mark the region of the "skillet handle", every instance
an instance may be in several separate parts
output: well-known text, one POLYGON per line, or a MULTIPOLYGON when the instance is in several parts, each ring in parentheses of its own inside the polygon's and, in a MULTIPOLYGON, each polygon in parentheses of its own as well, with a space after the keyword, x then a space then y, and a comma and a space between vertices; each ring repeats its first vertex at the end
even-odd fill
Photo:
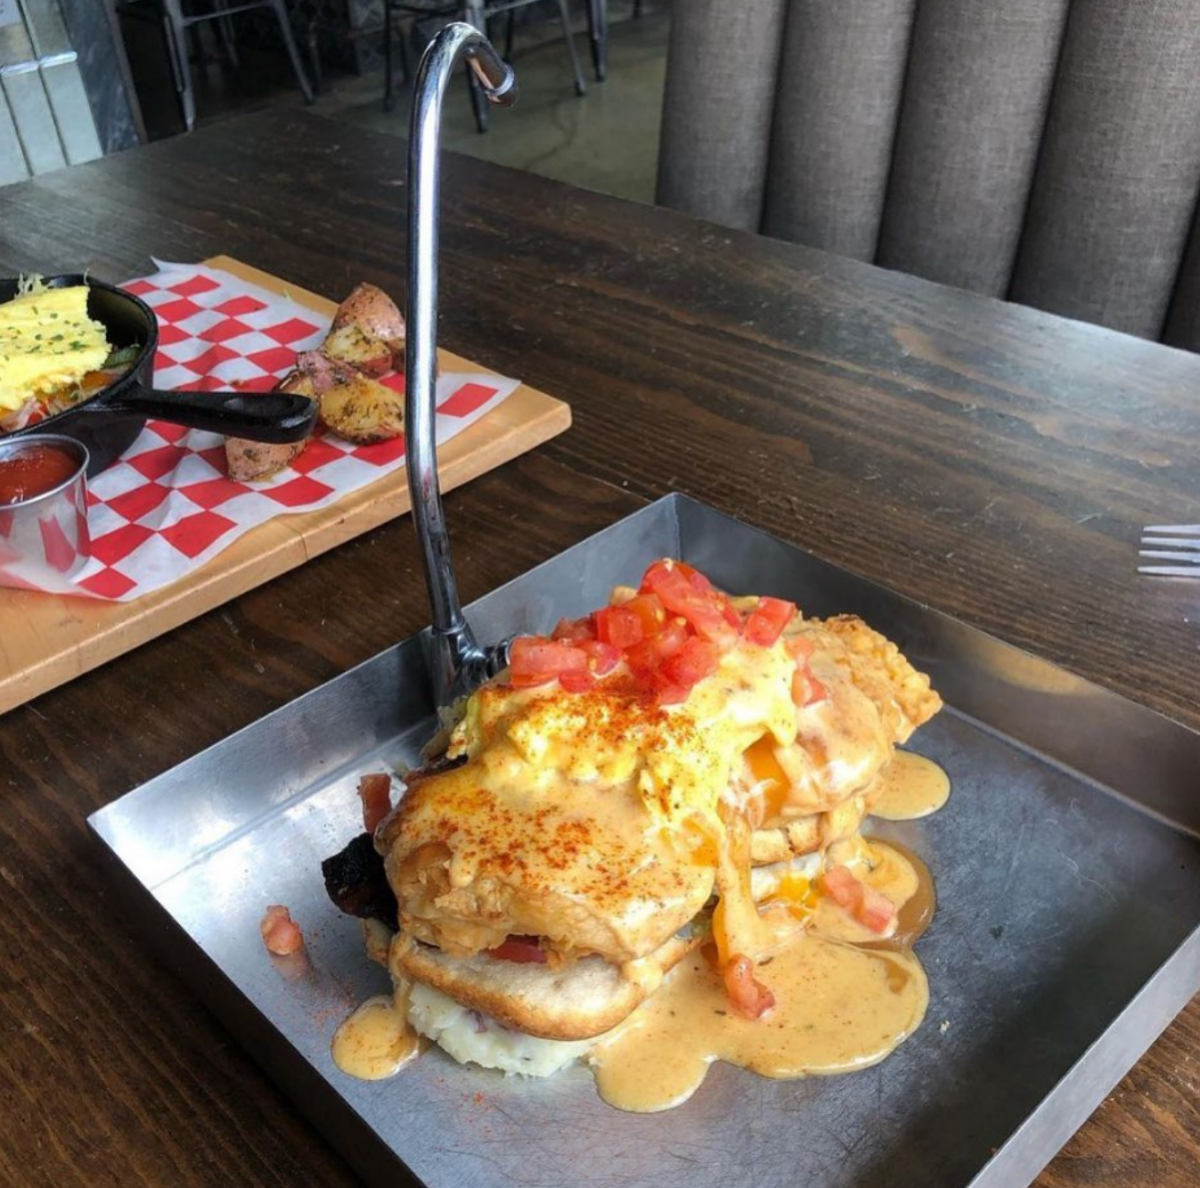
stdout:
POLYGON ((287 443, 302 440, 311 434, 317 417, 317 404, 306 397, 280 392, 175 392, 154 390, 135 383, 125 388, 118 397, 100 402, 97 412, 107 416, 132 416, 162 420, 189 427, 265 443, 287 443))

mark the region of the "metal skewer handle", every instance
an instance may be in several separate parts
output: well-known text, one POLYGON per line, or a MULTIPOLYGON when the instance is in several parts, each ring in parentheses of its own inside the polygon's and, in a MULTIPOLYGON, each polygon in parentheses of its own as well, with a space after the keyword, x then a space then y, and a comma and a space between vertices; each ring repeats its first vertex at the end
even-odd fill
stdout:
POLYGON ((493 103, 512 105, 517 93, 514 73, 479 30, 462 22, 447 25, 427 47, 417 71, 410 128, 408 174, 408 293, 406 363, 406 396, 407 474, 412 507, 432 614, 430 665, 438 707, 447 707, 507 664, 507 645, 481 649, 463 615, 454 574, 436 467, 435 407, 438 288, 438 228, 441 118, 446 87, 460 58, 466 59, 483 93, 493 103))

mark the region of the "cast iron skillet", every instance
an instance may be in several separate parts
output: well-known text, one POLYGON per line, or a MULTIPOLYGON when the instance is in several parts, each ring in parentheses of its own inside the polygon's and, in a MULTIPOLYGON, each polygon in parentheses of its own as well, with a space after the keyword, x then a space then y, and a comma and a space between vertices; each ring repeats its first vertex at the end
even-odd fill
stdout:
MULTIPOLYGON (((43 281, 49 288, 85 284, 89 286, 88 315, 105 326, 110 346, 114 349, 138 345, 138 356, 125 374, 82 402, 2 438, 40 432, 60 433, 84 443, 90 454, 89 476, 112 464, 133 442, 148 418, 263 442, 276 443, 299 441, 311 432, 316 416, 316 405, 307 398, 283 393, 195 392, 155 391, 151 385, 158 334, 157 320, 150 307, 136 296, 104 282, 78 275, 63 275, 43 281)), ((17 296, 17 279, 0 279, 0 303, 17 296)))

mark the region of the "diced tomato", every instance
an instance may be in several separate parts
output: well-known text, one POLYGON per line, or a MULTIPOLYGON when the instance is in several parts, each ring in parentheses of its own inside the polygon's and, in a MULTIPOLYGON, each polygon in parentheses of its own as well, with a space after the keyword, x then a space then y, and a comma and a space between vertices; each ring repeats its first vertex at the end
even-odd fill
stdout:
POLYGON ((663 673, 659 672, 653 675, 650 682, 654 691, 659 705, 672 705, 685 703, 691 691, 692 686, 672 682, 663 673))
POLYGON ((763 597, 748 617, 744 629, 745 638, 751 643, 765 647, 770 647, 778 640, 784 628, 796 613, 795 603, 770 597, 763 597))
POLYGON ((669 595, 661 595, 668 609, 684 617, 699 635, 715 643, 724 652, 733 647, 737 640, 739 629, 726 620, 724 613, 717 601, 698 594, 693 594, 672 606, 669 595))
POLYGON ((683 575, 695 589, 701 592, 707 592, 713 590, 713 586, 710 580, 701 572, 681 561, 676 561, 673 565, 674 569, 683 575))
POLYGON ((845 866, 835 866, 825 871, 821 879, 823 890, 841 906, 852 910, 861 896, 861 884, 845 866))
POLYGON ((792 698, 796 705, 801 707, 821 701, 829 695, 823 683, 813 675, 808 663, 814 651, 814 644, 811 638, 804 636, 792 636, 785 639, 785 646, 789 652, 797 660, 797 669, 792 681, 792 698))
POLYGON ((547 683, 565 672, 586 670, 588 666, 588 656, 582 649, 562 641, 553 641, 537 636, 522 636, 513 640, 510 650, 510 663, 512 683, 515 687, 525 688, 547 683))
POLYGON ((644 638, 656 633, 665 625, 667 613, 660 599, 655 594, 639 594, 623 605, 625 609, 636 614, 642 625, 644 638))
POLYGON ((641 680, 649 680, 657 670, 662 658, 658 654, 653 638, 644 641, 627 652, 625 658, 633 674, 641 680))
POLYGON ((283 905, 269 905, 260 924, 260 931, 265 945, 270 953, 282 956, 293 954, 303 948, 303 937, 300 928, 291 918, 289 909, 283 905))
POLYGON ((626 651, 626 660, 635 675, 646 680, 659 670, 665 660, 679 652, 691 637, 685 620, 675 616, 667 621, 662 630, 626 651))
POLYGON ((814 649, 814 642, 810 637, 803 635, 795 635, 787 638, 785 642, 785 647, 792 656, 798 660, 806 661, 812 656, 814 649))
POLYGON ((797 707, 804 707, 824 700, 828 695, 828 691, 821 681, 816 678, 806 664, 798 664, 792 680, 792 698, 797 707))
POLYGON ((688 641, 690 635, 687 622, 680 617, 673 617, 668 619, 662 628, 651 640, 656 654, 660 660, 664 660, 680 651, 688 641))
POLYGON ((607 607, 593 613, 592 620, 596 639, 622 649, 627 648, 640 643, 645 634, 640 616, 635 612, 625 607, 607 607))
POLYGON ((364 829, 372 834, 380 821, 387 815, 391 808, 391 776, 386 773, 371 773, 361 776, 358 785, 358 792, 361 802, 364 829))
POLYGON ((673 571, 675 563, 667 560, 661 560, 653 563, 646 569, 639 591, 642 595, 655 592, 658 581, 673 571))
POLYGON ((581 671, 569 671, 561 673, 558 679, 563 690, 570 693, 580 693, 588 691, 596 685, 596 677, 592 672, 585 669, 581 671))
POLYGON ((509 935, 501 945, 487 951, 489 956, 501 960, 522 964, 534 963, 545 964, 548 957, 539 944, 537 937, 522 935, 509 935))
POLYGON ((847 867, 835 866, 826 871, 821 878, 821 884, 826 893, 840 906, 846 909, 863 925, 879 934, 885 933, 896 914, 895 905, 882 893, 857 879, 847 867))
POLYGON ((726 619, 725 609, 729 602, 723 595, 713 589, 707 578, 682 562, 659 561, 651 565, 646 572, 641 588, 643 594, 657 594, 667 611, 685 618, 698 634, 716 643, 724 651, 733 646, 737 639, 738 625, 726 619))
POLYGON ((573 620, 565 618, 560 619, 552 634, 551 639, 555 641, 580 642, 595 638, 590 620, 586 617, 581 619, 573 620))
POLYGON ((688 639, 679 651, 664 660, 661 669, 664 679, 671 684, 684 686, 690 689, 701 680, 716 672, 720 662, 720 654, 715 644, 695 636, 688 639))
POLYGON ((737 1013, 748 1019, 759 1019, 776 1005, 772 991, 754 978, 754 962, 743 955, 735 955, 726 963, 722 972, 724 984, 731 1004, 737 1013))
POLYGON ((876 889, 863 884, 863 896, 856 914, 861 923, 871 930, 881 934, 885 932, 896 914, 896 907, 888 898, 876 889))
POLYGON ((526 689, 548 684, 556 679, 556 675, 552 673, 527 674, 510 673, 510 683, 514 689, 526 689))
POLYGON ((596 640, 588 640, 581 642, 578 646, 589 658, 589 670, 599 676, 607 674, 621 661, 621 650, 611 644, 596 640))

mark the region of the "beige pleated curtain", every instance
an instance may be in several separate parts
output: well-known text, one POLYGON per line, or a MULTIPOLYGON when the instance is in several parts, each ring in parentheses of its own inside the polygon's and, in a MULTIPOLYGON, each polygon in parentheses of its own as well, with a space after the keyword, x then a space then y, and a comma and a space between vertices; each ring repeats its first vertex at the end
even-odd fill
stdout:
POLYGON ((1191 349, 1200 349, 1200 238, 1193 229, 1200 188, 1200 0, 674 0, 658 183, 658 201, 727 225, 756 231, 1191 349))

